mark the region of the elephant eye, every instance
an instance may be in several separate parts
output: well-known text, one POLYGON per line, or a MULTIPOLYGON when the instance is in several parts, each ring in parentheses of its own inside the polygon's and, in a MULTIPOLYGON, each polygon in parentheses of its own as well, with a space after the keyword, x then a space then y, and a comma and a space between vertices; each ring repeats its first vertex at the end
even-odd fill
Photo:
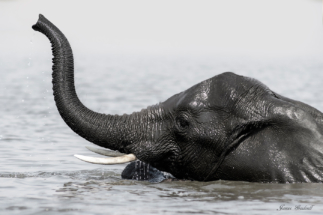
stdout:
POLYGON ((176 119, 178 126, 180 126, 182 128, 186 128, 190 125, 189 124, 188 120, 183 117, 179 117, 176 119))

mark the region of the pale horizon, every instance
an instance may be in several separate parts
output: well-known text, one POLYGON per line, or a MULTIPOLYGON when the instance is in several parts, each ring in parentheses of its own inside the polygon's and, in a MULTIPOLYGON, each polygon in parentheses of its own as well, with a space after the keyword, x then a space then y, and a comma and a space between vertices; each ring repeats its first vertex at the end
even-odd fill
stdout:
POLYGON ((49 43, 43 35, 34 33, 31 27, 38 20, 38 14, 42 14, 60 28, 70 41, 74 51, 85 51, 101 53, 115 53, 180 54, 215 54, 257 56, 306 56, 317 55, 323 52, 322 9, 322 2, 311 0, 258 1, 254 0, 236 1, 170 1, 154 2, 145 0, 131 1, 97 1, 90 4, 86 1, 47 1, 35 0, 25 1, 17 0, 15 1, 0 1, 0 17, 1 21, 0 30, 0 44, 2 53, 22 54, 28 51, 30 40, 38 44, 36 49, 41 50, 48 49, 49 43))

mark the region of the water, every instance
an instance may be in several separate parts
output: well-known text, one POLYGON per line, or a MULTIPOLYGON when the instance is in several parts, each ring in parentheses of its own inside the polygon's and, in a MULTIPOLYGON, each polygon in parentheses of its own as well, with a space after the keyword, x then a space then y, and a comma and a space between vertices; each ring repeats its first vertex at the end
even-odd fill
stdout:
MULTIPOLYGON (((92 145, 72 132, 66 125, 58 114, 52 95, 51 76, 51 54, 49 49, 46 53, 36 52, 15 62, 1 58, 0 67, 2 75, 0 90, 1 116, 0 143, 1 147, 0 162, 0 214, 217 214, 281 214, 280 206, 291 207, 291 210, 283 211, 285 215, 305 212, 294 209, 298 206, 314 206, 305 213, 319 214, 323 209, 323 184, 268 184, 225 181, 203 182, 181 181, 153 184, 146 182, 122 180, 120 175, 125 165, 101 166, 86 163, 74 158, 72 154, 94 155, 83 146, 92 145)), ((84 104, 95 111, 116 114, 130 113, 159 102, 201 81, 225 71, 231 71, 258 79, 280 94, 305 102, 323 111, 323 79, 322 75, 323 65, 318 56, 309 58, 291 58, 278 59, 207 56, 117 55, 108 53, 94 56, 87 53, 76 53, 76 86, 78 95, 84 104)))

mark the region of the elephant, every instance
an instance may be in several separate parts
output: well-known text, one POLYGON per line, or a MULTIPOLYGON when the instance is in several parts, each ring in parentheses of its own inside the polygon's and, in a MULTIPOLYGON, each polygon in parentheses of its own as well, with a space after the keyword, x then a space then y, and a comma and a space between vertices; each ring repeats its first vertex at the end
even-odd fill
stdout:
POLYGON ((135 168, 136 164, 145 164, 147 168, 144 172, 157 171, 170 173, 171 176, 179 180, 213 181, 220 180, 242 181, 268 183, 301 183, 306 182, 319 183, 323 182, 323 113, 305 103, 287 98, 269 89, 266 85, 255 79, 238 75, 231 72, 222 73, 195 85, 188 89, 172 96, 164 101, 131 114, 117 115, 104 114, 95 112, 85 107, 77 97, 74 84, 74 66, 72 49, 67 39, 61 31, 41 14, 38 20, 31 28, 44 34, 51 41, 53 57, 52 77, 54 99, 60 115, 69 127, 80 136, 93 143, 110 151, 92 149, 97 153, 112 156, 112 158, 95 158, 76 155, 80 159, 93 163, 104 164, 123 163, 133 161, 126 169, 125 177, 137 174, 135 168))

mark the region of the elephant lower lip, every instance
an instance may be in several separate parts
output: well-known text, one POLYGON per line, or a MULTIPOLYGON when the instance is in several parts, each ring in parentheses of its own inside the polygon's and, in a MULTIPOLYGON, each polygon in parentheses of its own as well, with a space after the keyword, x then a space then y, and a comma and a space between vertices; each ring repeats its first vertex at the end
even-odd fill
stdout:
POLYGON ((175 166, 179 166, 179 162, 176 161, 176 160, 168 158, 164 158, 166 159, 158 160, 160 161, 150 162, 151 165, 161 171, 168 172, 173 172, 175 166))
POLYGON ((164 173, 158 170, 149 164, 145 163, 141 161, 137 160, 137 161, 132 162, 126 166, 121 175, 122 178, 125 179, 135 180, 142 181, 148 181, 152 183, 158 183, 164 181, 164 180, 173 178, 172 176, 168 174, 164 174, 164 173))

